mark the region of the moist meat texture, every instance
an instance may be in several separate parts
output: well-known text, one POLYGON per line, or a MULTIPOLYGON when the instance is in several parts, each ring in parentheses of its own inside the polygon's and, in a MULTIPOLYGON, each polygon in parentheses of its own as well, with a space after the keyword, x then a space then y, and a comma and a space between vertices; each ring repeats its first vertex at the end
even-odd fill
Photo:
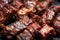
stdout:
POLYGON ((3 40, 51 40, 55 38, 55 37, 59 37, 60 39, 60 5, 56 5, 54 4, 54 0, 0 0, 0 39, 3 40))

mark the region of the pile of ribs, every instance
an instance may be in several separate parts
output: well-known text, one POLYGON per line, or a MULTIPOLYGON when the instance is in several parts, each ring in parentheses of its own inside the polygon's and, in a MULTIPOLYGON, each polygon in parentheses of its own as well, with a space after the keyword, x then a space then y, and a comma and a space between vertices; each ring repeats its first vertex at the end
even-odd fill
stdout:
POLYGON ((60 34, 60 6, 58 5, 54 5, 54 4, 53 0, 0 0, 0 40, 49 40, 50 37, 54 37, 58 34, 60 34))

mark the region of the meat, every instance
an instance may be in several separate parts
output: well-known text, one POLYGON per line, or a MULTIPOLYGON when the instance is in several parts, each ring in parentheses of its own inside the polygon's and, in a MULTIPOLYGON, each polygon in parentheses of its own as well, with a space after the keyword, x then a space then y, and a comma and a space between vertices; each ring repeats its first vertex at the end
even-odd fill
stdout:
POLYGON ((36 2, 34 1, 26 1, 25 6, 25 7, 29 9, 30 12, 35 12, 32 10, 36 10, 34 9, 36 5, 36 2))
POLYGON ((7 13, 11 13, 15 11, 16 11, 18 10, 9 4, 5 4, 4 7, 5 9, 6 7, 7 13))
POLYGON ((54 13, 53 9, 48 9, 42 16, 41 21, 42 19, 42 23, 47 23, 48 25, 51 21, 52 23, 53 18, 54 20, 55 12, 54 13))
POLYGON ((32 34, 36 31, 37 31, 42 28, 41 27, 38 23, 33 23, 31 24, 27 27, 27 31, 28 29, 31 33, 32 34))
POLYGON ((49 8, 52 4, 52 0, 42 0, 38 2, 37 6, 37 10, 41 11, 45 9, 45 8, 49 8))
POLYGON ((41 29, 41 26, 37 23, 33 23, 30 25, 34 30, 38 30, 41 29))
POLYGON ((4 27, 4 30, 1 32, 3 33, 7 35, 7 34, 14 35, 15 35, 20 31, 26 28, 26 27, 23 23, 18 21, 19 22, 16 22, 4 27))
POLYGON ((2 11, 0 11, 0 23, 3 23, 5 20, 5 18, 2 11))
POLYGON ((4 40, 2 39, 7 40, 50 40, 47 38, 50 38, 50 36, 54 37, 58 35, 59 33, 60 35, 60 6, 58 5, 59 6, 55 5, 54 4, 53 0, 0 0, 0 34, 2 38, 1 40, 4 40))
POLYGON ((14 1, 10 4, 13 6, 18 9, 22 7, 23 4, 17 0, 12 0, 14 1), (17 6, 17 4, 18 4, 18 5, 17 6))
POLYGON ((41 40, 46 40, 49 35, 51 35, 51 33, 55 35, 54 28, 51 27, 46 24, 44 24, 42 29, 39 31, 41 39, 41 40), (44 38, 45 39, 43 39, 43 38, 44 38))
POLYGON ((27 8, 23 8, 21 9, 17 12, 19 16, 20 15, 24 15, 28 13, 28 9, 27 8))
POLYGON ((55 28, 60 28, 60 13, 57 13, 57 15, 54 20, 53 24, 55 28))
POLYGON ((29 18, 27 15, 25 15, 19 20, 26 25, 28 25, 32 23, 33 21, 30 19, 29 18), (27 19, 27 20, 26 21, 26 19, 27 19))
POLYGON ((55 11, 55 12, 59 12, 60 10, 60 6, 53 6, 53 7, 55 11))
POLYGON ((32 35, 28 30, 24 30, 24 32, 19 34, 18 36, 17 36, 19 40, 33 40, 32 35))

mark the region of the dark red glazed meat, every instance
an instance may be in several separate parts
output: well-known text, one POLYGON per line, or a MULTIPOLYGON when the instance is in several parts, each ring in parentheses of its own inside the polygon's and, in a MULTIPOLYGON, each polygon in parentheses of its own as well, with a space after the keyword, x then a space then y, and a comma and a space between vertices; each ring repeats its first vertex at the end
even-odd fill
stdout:
POLYGON ((55 37, 59 34, 60 36, 60 5, 55 5, 53 0, 0 0, 0 39, 3 40, 47 40, 51 39, 55 37))

